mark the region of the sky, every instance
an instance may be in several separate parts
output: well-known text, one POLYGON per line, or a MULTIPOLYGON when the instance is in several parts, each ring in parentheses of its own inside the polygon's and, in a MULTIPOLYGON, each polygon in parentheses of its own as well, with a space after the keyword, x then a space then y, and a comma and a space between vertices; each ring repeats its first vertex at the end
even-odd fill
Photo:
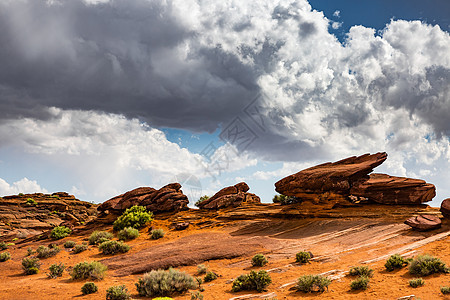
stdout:
POLYGON ((351 156, 386 151, 389 159, 375 171, 393 175, 423 179, 436 185, 437 195, 430 205, 439 206, 443 199, 450 197, 450 1, 394 1, 268 0, 246 1, 172 0, 0 0, 0 196, 21 193, 67 191, 80 199, 99 203, 139 186, 161 187, 171 182, 180 181, 192 204, 202 195, 212 195, 223 187, 246 181, 252 192, 260 196, 263 202, 271 202, 276 181, 310 166, 351 156))

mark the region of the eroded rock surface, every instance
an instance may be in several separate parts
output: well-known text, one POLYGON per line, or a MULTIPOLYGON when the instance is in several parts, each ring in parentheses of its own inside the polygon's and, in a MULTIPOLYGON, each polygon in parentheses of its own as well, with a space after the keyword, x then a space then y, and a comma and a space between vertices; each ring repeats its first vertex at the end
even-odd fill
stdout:
POLYGON ((326 163, 303 170, 297 173, 284 178, 275 183, 276 191, 281 194, 288 196, 293 196, 303 200, 309 200, 316 203, 332 201, 344 203, 343 202, 356 197, 356 199, 367 199, 378 203, 387 204, 419 204, 430 201, 435 195, 435 186, 419 179, 415 179, 391 176, 384 174, 370 174, 374 168, 383 163, 387 158, 387 154, 384 152, 373 154, 367 154, 360 156, 355 156, 332 163, 326 163))
POLYGON ((78 200, 74 196, 64 192, 49 194, 36 193, 32 194, 4 196, 0 200, 0 234, 3 236, 12 236, 22 238, 41 233, 53 228, 55 226, 64 225, 70 227, 77 226, 86 223, 95 218, 97 213, 95 204, 78 200))
POLYGON ((440 210, 444 217, 449 218, 450 218, 450 198, 448 198, 442 201, 441 206, 440 210))
POLYGON ((352 195, 364 197, 381 204, 419 204, 430 201, 433 199, 436 194, 434 185, 425 182, 424 180, 401 177, 390 176, 385 174, 379 174, 373 173, 368 180, 364 179, 353 184, 350 192, 352 195))
POLYGON ((411 226, 413 230, 420 231, 427 231, 437 229, 441 227, 441 221, 438 216, 432 215, 421 215, 413 217, 412 217, 403 222, 407 225, 411 226))
POLYGON ((233 186, 226 187, 222 189, 214 195, 208 199, 203 201, 198 204, 199 208, 204 209, 218 209, 228 207, 235 207, 239 206, 243 203, 259 203, 261 202, 260 198, 256 195, 251 193, 248 193, 249 187, 245 182, 241 182, 233 186))
POLYGON ((150 187, 140 187, 108 200, 101 204, 98 208, 99 211, 107 211, 115 213, 120 213, 129 208, 135 205, 145 206, 148 210, 155 213, 186 210, 189 201, 186 195, 184 195, 181 189, 181 184, 177 183, 171 183, 158 190, 150 187))

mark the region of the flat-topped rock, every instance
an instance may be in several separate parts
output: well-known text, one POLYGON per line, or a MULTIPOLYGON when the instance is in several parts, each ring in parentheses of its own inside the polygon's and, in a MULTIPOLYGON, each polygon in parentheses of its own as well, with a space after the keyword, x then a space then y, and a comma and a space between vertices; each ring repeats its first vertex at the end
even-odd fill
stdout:
POLYGON ((427 183, 423 180, 391 176, 384 174, 373 173, 368 180, 364 179, 354 183, 350 191, 351 195, 365 197, 372 201, 383 204, 421 204, 432 200, 436 194, 434 185, 427 183))
POLYGON ((332 163, 326 163, 303 170, 295 174, 286 177, 275 183, 276 191, 281 194, 288 196, 294 196, 306 200, 312 200, 315 202, 336 198, 340 195, 348 196, 353 183, 362 178, 368 178, 368 174, 372 172, 374 168, 383 163, 387 158, 387 154, 384 152, 373 154, 366 154, 359 156, 354 156, 332 163))
POLYGON ((357 199, 362 199, 384 204, 410 204, 414 205, 424 203, 432 200, 435 195, 435 186, 422 180, 402 177, 397 177, 384 174, 370 174, 374 168, 383 163, 387 158, 387 154, 384 152, 373 154, 367 154, 360 156, 354 156, 332 163, 326 163, 303 170, 295 174, 286 177, 275 183, 276 191, 281 194, 288 196, 294 196, 301 201, 306 200, 310 200, 315 203, 335 202, 341 204, 357 199))
POLYGON ((260 198, 256 195, 251 193, 248 193, 249 187, 245 182, 241 182, 235 185, 223 188, 210 198, 203 201, 198 204, 199 209, 218 209, 228 207, 235 207, 239 206, 243 203, 259 203, 261 202, 260 198))
POLYGON ((129 208, 135 205, 145 206, 150 211, 154 213, 186 210, 189 201, 186 195, 184 195, 181 189, 181 184, 177 183, 171 183, 157 190, 150 187, 140 187, 127 192, 121 195, 119 195, 108 200, 101 204, 97 209, 102 212, 107 211, 116 213, 120 213, 129 208))

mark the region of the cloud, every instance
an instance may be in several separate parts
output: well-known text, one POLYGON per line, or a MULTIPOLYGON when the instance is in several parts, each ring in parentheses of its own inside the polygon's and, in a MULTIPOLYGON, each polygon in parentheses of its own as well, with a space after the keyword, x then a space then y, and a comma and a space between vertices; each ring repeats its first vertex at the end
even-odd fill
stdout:
POLYGON ((333 14, 334 17, 338 17, 339 19, 340 15, 340 11, 338 10, 336 10, 333 14))
MULTIPOLYGON (((125 168, 160 171, 164 174, 175 172, 179 167, 190 172, 196 172, 195 155, 166 140, 157 127, 181 128, 195 132, 211 132, 225 128, 238 117, 256 138, 249 144, 232 143, 237 150, 260 160, 279 161, 307 161, 330 160, 361 153, 387 150, 391 155, 389 168, 400 174, 429 174, 416 169, 439 162, 449 167, 450 105, 450 37, 448 32, 420 21, 391 20, 380 32, 361 26, 352 26, 343 44, 328 30, 337 26, 320 12, 312 9, 307 1, 235 1, 227 2, 186 0, 162 1, 129 0, 101 1, 64 0, 58 1, 38 1, 24 0, 0 2, 0 111, 0 137, 5 144, 21 144, 29 150, 47 154, 82 155, 113 162, 124 172, 125 168), (24 139, 17 140, 12 132, 20 133, 24 139), (412 156, 420 160, 420 164, 412 164, 412 156)), ((109 177, 112 168, 104 168, 102 175, 109 177)))
POLYGON ((4 180, 5 179, 0 178, 0 195, 6 196, 7 195, 15 195, 21 193, 49 193, 46 189, 41 187, 35 180, 30 180, 26 177, 22 179, 11 184, 10 184, 4 180))

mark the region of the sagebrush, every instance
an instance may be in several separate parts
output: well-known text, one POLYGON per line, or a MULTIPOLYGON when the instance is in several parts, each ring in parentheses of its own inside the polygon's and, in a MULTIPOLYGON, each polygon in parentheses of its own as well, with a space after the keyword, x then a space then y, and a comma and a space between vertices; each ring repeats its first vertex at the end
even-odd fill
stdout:
POLYGON ((84 244, 79 244, 74 246, 72 252, 73 250, 73 253, 77 254, 87 250, 88 249, 88 245, 83 243, 84 244))
POLYGON ((390 256, 384 265, 387 271, 393 271, 396 269, 400 269, 407 265, 408 265, 408 261, 398 254, 395 254, 390 256))
POLYGON ((104 231, 94 231, 90 236, 88 241, 90 245, 96 245, 106 241, 111 240, 114 236, 112 233, 104 231))
POLYGON ((265 291, 267 286, 271 283, 271 277, 266 271, 262 270, 258 272, 252 271, 248 274, 241 275, 233 281, 232 290, 233 292, 237 292, 243 290, 255 290, 259 292, 265 291))
POLYGON ((155 240, 164 237, 165 232, 163 231, 165 230, 159 229, 155 229, 151 231, 151 238, 155 240))
POLYGON ((409 269, 410 274, 422 276, 425 276, 436 273, 448 273, 449 269, 444 262, 442 262, 439 258, 433 257, 429 255, 419 255, 414 259, 410 262, 409 269))
POLYGON ((10 253, 8 252, 2 252, 4 253, 0 253, 0 262, 4 262, 10 259, 11 257, 10 253))
POLYGON ((75 265, 72 270, 70 274, 73 280, 74 279, 88 279, 99 280, 103 279, 104 275, 107 269, 107 267, 101 263, 96 261, 91 261, 93 262, 81 262, 75 265))
POLYGON ((366 276, 361 276, 351 282, 350 286, 352 290, 366 290, 369 286, 370 279, 366 276))
POLYGON ((118 232, 117 236, 119 240, 129 240, 136 239, 139 235, 139 230, 131 227, 126 227, 118 232))
POLYGON ((372 277, 373 275, 374 270, 366 266, 358 266, 354 267, 351 267, 349 273, 349 275, 354 276, 361 276, 372 277))
POLYGON ((121 285, 117 286, 113 286, 107 289, 106 294, 106 299, 109 300, 124 300, 131 299, 131 295, 129 294, 128 290, 125 285, 121 285))
POLYGON ((47 275, 50 278, 54 278, 61 277, 65 269, 65 265, 62 263, 55 264, 57 263, 53 264, 49 267, 50 274, 49 272, 47 275))
POLYGON ((120 241, 105 241, 99 245, 99 249, 103 254, 110 255, 118 253, 125 253, 129 251, 130 250, 130 246, 120 241))
POLYGON ((416 278, 409 280, 409 285, 414 288, 418 288, 416 287, 422 286, 426 283, 425 282, 422 278, 416 278))
POLYGON ((94 293, 98 291, 98 287, 96 286, 94 282, 87 282, 82 286, 81 291, 83 295, 85 295, 94 293))
POLYGON ((140 296, 148 297, 159 296, 167 296, 171 295, 175 293, 182 293, 188 290, 197 288, 198 284, 195 278, 183 272, 171 268, 168 270, 155 270, 144 274, 142 278, 139 278, 138 283, 136 283, 137 290, 140 296))
POLYGON ((328 287, 331 283, 331 280, 326 277, 319 275, 305 275, 298 278, 298 281, 296 287, 295 285, 296 290, 307 293, 312 292, 324 292, 326 288, 328 291, 328 287))
POLYGON ((310 252, 305 251, 301 251, 296 254, 296 262, 303 263, 308 263, 311 258, 311 256, 310 252))
POLYGON ((268 262, 267 258, 262 254, 257 254, 252 257, 252 266, 256 266, 261 267, 267 264, 268 262))
POLYGON ((37 255, 35 255, 39 258, 46 258, 54 256, 59 253, 61 249, 57 246, 50 248, 46 246, 41 245, 36 249, 37 255))
POLYGON ((36 274, 38 273, 41 265, 40 261, 38 258, 34 258, 26 257, 22 260, 22 267, 25 273, 25 274, 29 275, 36 274))

